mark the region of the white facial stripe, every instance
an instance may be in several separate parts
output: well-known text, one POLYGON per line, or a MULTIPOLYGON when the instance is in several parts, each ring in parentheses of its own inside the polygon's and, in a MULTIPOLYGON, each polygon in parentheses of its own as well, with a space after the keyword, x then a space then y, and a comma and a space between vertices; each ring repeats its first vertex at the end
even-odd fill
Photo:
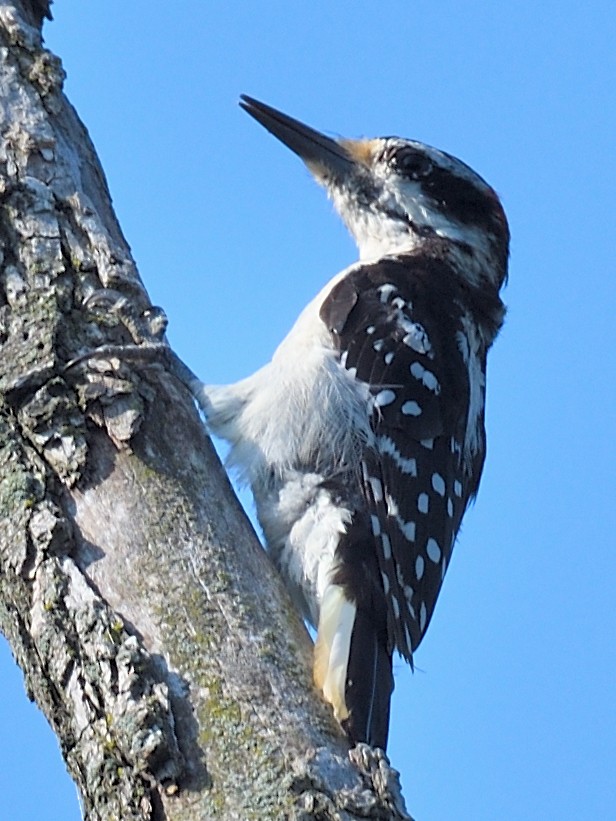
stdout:
MULTIPOLYGON (((479 226, 459 223, 425 192, 420 181, 415 181, 392 172, 386 161, 377 159, 388 143, 412 146, 430 159, 434 165, 464 180, 486 194, 491 193, 491 189, 483 179, 464 163, 437 149, 418 142, 390 138, 362 141, 361 145, 369 145, 371 151, 362 153, 363 163, 373 178, 375 186, 371 194, 374 200, 373 208, 366 207, 364 197, 357 197, 358 191, 353 188, 340 188, 332 181, 325 183, 330 197, 357 243, 362 261, 369 261, 387 256, 411 252, 425 241, 423 234, 413 231, 412 225, 431 230, 436 235, 473 248, 477 254, 477 266, 482 269, 489 264, 493 250, 483 229, 479 226)), ((469 260, 465 258, 469 277, 473 274, 469 260)), ((481 279, 477 273, 477 283, 481 279)))

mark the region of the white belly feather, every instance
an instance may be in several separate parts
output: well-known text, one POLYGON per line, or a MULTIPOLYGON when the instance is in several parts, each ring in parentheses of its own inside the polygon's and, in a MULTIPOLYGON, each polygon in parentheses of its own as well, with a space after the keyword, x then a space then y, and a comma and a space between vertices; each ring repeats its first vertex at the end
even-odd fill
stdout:
POLYGON ((319 308, 332 287, 348 273, 349 268, 333 279, 305 309, 268 364, 248 378, 229 386, 204 386, 202 392, 208 404, 208 423, 211 430, 231 444, 227 465, 236 471, 240 480, 251 487, 269 550, 306 617, 316 624, 322 597, 332 571, 336 546, 351 518, 352 502, 347 509, 320 485, 324 479, 358 475, 360 454, 371 437, 368 388, 341 365, 330 333, 319 317, 319 308))

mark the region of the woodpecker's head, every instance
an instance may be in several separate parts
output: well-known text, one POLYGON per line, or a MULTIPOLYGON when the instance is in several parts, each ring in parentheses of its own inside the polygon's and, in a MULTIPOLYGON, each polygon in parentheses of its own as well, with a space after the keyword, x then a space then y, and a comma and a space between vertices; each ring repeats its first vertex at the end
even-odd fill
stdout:
POLYGON ((498 289, 506 277, 509 237, 506 218, 498 197, 492 188, 468 166, 449 154, 419 142, 393 137, 357 140, 332 139, 288 116, 252 98, 242 95, 240 105, 269 131, 300 156, 319 183, 325 187, 335 206, 356 241, 363 260, 376 259, 388 255, 411 253, 430 244, 439 252, 455 256, 463 264, 466 276, 477 284, 487 281, 498 289))

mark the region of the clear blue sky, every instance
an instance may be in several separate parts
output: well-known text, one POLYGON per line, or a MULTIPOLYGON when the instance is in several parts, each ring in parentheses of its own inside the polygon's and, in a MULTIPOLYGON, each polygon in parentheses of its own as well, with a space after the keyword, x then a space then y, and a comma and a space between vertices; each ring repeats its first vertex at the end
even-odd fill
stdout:
MULTIPOLYGON (((169 339, 188 364, 208 382, 234 381, 265 362, 304 304, 331 275, 354 260, 355 249, 320 191, 297 159, 236 106, 240 91, 256 96, 323 130, 350 136, 400 134, 444 148, 470 163, 501 192, 513 235, 507 325, 491 354, 488 396, 489 457, 478 501, 466 519, 430 630, 416 658, 419 670, 414 676, 399 662, 389 753, 401 776, 408 805, 419 821, 529 821, 616 818, 616 492, 615 171, 616 16, 613 0, 581 2, 412 2, 284 2, 150 3, 143 0, 71 3, 58 1, 45 36, 68 70, 67 92, 90 131, 106 171, 119 217, 153 301, 165 307, 170 319, 169 339)), ((0 817, 17 821, 76 821, 80 816, 76 795, 42 714, 25 699, 21 675, 0 639, 0 817)))

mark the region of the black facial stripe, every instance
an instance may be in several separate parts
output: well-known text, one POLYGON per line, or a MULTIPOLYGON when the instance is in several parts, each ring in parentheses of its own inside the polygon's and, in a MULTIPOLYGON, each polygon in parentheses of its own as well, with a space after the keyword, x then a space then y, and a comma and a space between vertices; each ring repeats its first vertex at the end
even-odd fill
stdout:
POLYGON ((396 210, 385 207, 384 212, 390 220, 400 222, 410 227, 415 235, 427 238, 435 235, 435 230, 431 226, 422 224, 411 219, 408 215, 396 210))
POLYGON ((472 225, 489 232, 494 233, 498 226, 498 219, 495 210, 495 197, 489 192, 480 191, 474 184, 440 167, 434 167, 431 173, 425 178, 421 180, 421 185, 424 192, 437 203, 440 208, 459 223, 472 225))
MULTIPOLYGON (((387 138, 377 160, 386 163, 394 173, 409 180, 420 184, 424 193, 433 200, 439 209, 452 219, 462 224, 474 226, 508 242, 508 232, 500 204, 497 197, 488 186, 483 190, 470 181, 449 170, 431 162, 429 156, 420 149, 396 138, 387 138)), ((451 156, 452 163, 468 168, 469 174, 475 173, 461 161, 451 156)))

